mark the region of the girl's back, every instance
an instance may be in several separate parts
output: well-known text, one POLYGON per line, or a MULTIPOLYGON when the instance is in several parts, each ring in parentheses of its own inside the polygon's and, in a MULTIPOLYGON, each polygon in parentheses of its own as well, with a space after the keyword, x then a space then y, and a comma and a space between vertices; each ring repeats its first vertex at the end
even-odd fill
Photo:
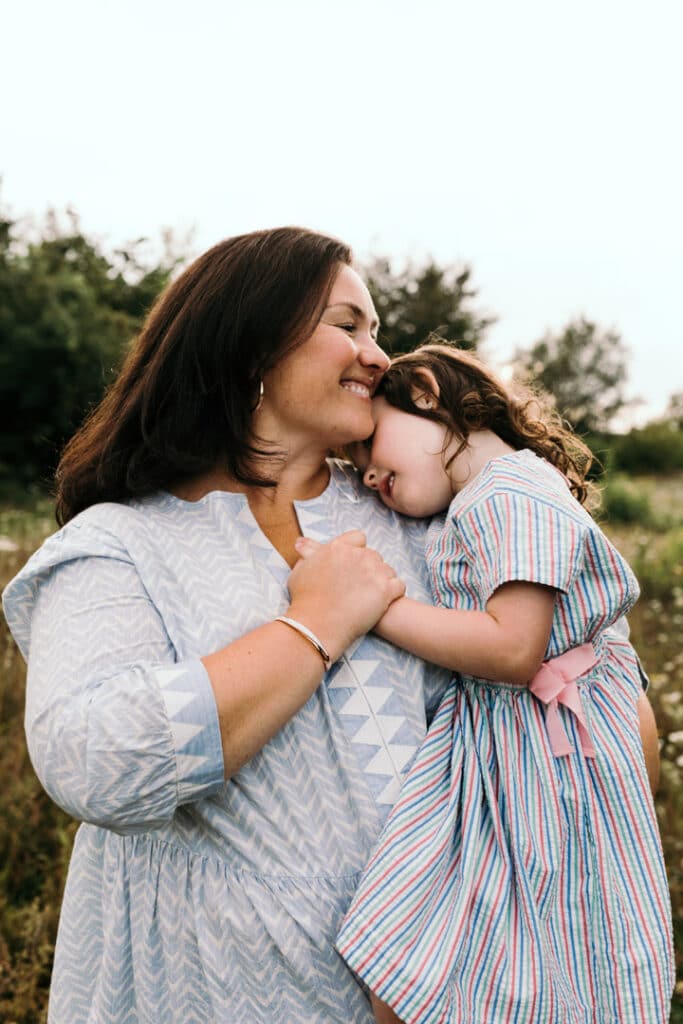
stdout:
POLYGON ((472 483, 458 493, 449 508, 443 529, 432 527, 428 536, 427 559, 435 602, 447 608, 481 609, 503 581, 524 580, 552 587, 558 592, 546 658, 551 658, 594 637, 629 611, 639 596, 639 588, 632 570, 584 507, 574 499, 561 472, 526 449, 491 461, 472 483))

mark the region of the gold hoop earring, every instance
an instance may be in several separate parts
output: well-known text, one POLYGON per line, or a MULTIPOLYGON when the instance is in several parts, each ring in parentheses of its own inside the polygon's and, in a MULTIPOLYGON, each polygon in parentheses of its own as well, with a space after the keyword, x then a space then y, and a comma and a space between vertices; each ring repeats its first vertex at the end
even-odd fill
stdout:
POLYGON ((252 410, 252 413, 258 412, 263 403, 264 399, 264 386, 262 378, 259 382, 259 396, 255 405, 252 410))

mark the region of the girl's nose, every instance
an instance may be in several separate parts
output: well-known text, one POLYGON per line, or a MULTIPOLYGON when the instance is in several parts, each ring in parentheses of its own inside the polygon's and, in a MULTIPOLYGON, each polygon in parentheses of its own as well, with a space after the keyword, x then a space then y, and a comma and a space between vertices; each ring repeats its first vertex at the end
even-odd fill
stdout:
POLYGON ((379 473, 373 465, 368 466, 363 475, 363 481, 366 486, 372 489, 377 489, 379 485, 379 473))

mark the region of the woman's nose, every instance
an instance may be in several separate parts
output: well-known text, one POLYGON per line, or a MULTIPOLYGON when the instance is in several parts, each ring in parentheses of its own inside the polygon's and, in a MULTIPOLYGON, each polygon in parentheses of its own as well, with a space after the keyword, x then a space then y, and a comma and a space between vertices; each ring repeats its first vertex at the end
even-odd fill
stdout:
POLYGON ((367 343, 363 345, 359 353, 359 359, 363 365, 375 367, 383 374, 388 368, 390 364, 390 358, 383 350, 372 336, 369 336, 367 343))

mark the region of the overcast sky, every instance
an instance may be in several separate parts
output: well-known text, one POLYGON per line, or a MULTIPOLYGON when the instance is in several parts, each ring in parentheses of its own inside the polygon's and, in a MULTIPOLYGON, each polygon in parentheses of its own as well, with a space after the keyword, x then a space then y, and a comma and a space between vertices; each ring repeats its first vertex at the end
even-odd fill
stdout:
POLYGON ((351 244, 360 258, 377 252, 395 258, 471 264, 480 308, 499 316, 485 352, 499 363, 514 350, 581 314, 620 331, 631 350, 629 393, 647 400, 639 419, 662 412, 671 393, 683 390, 683 3, 679 0, 471 0, 461 3, 442 0, 337 0, 185 0, 0 0, 4 40, 0 72, 0 170, 3 201, 15 215, 42 214, 48 206, 76 208, 84 231, 111 245, 143 235, 158 239, 163 227, 191 235, 195 254, 226 236, 260 227, 294 222, 336 234, 351 244))

